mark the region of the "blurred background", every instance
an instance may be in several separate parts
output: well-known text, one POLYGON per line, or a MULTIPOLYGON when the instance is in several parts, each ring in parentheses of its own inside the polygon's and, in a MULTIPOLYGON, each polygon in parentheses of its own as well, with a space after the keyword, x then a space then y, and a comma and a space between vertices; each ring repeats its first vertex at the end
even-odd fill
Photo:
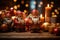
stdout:
POLYGON ((47 4, 50 4, 52 8, 50 16, 52 16, 52 15, 54 12, 56 17, 57 15, 56 22, 60 22, 59 19, 60 21, 60 7, 59 3, 60 5, 60 0, 0 0, 0 10, 7 10, 12 7, 17 10, 20 10, 29 14, 31 11, 32 10, 34 9, 38 9, 40 13, 42 13, 44 16, 45 12, 45 8, 47 4), (55 12, 58 11, 57 13, 55 12))

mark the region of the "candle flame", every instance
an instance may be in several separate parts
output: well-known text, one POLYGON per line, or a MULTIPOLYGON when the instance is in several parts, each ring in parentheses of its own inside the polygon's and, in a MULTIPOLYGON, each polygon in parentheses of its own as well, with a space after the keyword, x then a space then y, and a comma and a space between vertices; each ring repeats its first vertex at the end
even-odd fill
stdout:
POLYGON ((47 7, 49 7, 49 4, 47 4, 47 7))
POLYGON ((42 14, 40 16, 42 19, 42 14))

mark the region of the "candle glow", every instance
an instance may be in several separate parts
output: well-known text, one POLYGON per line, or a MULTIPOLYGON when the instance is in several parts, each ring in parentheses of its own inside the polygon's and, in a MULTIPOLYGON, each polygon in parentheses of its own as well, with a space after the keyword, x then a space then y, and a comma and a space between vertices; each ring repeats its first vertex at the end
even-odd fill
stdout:
POLYGON ((47 7, 49 7, 49 4, 47 4, 47 7))
POLYGON ((42 14, 41 13, 40 18, 42 18, 42 14))
POLYGON ((12 16, 12 20, 14 20, 16 17, 17 16, 12 16))
POLYGON ((50 22, 46 19, 48 18, 50 21, 50 14, 51 8, 49 4, 47 4, 47 6, 45 8, 45 21, 46 21, 50 22))

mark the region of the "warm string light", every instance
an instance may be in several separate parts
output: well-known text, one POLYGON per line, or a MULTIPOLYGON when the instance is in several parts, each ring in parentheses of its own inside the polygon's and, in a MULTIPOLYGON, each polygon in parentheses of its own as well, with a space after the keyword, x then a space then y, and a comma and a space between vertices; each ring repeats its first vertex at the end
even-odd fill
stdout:
POLYGON ((57 9, 53 10, 57 13, 55 14, 59 14, 59 11, 57 9))
POLYGON ((51 6, 52 7, 53 7, 52 3, 51 6))
POLYGON ((27 13, 27 10, 24 10, 24 13, 27 13))
POLYGON ((58 10, 56 8, 53 13, 52 11, 52 17, 57 17, 57 14, 59 14, 58 10), (54 12, 55 12, 55 13, 54 14, 54 12))
POLYGON ((24 6, 28 7, 30 5, 27 4, 24 6))
POLYGON ((53 6, 54 4, 54 2, 51 2, 51 7, 55 7, 53 6))
POLYGON ((17 9, 17 6, 15 4, 14 9, 17 9))
POLYGON ((43 5, 43 2, 41 0, 40 5, 43 5))
POLYGON ((57 17, 57 15, 53 15, 52 17, 57 17))
POLYGON ((17 0, 12 0, 15 2, 17 2, 17 0))
POLYGON ((42 7, 43 3, 42 1, 41 1, 38 6, 38 7, 42 7))
POLYGON ((17 7, 20 8, 20 5, 18 3, 17 7))
POLYGON ((53 15, 56 13, 52 12, 52 16, 53 15))
POLYGON ((54 4, 54 2, 51 2, 51 4, 54 4))
POLYGON ((58 12, 58 10, 56 9, 53 11, 58 12))
POLYGON ((53 11, 52 13, 52 17, 57 17, 57 16, 53 11))
POLYGON ((24 1, 21 1, 21 4, 24 4, 24 1))

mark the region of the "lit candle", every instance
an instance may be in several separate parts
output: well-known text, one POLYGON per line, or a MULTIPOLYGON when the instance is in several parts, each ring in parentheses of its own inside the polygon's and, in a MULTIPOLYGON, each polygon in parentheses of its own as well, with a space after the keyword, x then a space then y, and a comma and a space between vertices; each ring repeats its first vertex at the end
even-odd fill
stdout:
POLYGON ((44 18, 41 13, 40 17, 40 21, 43 22, 44 22, 44 18))
POLYGON ((47 19, 47 16, 50 20, 50 14, 51 8, 48 3, 46 8, 45 6, 45 21, 49 21, 47 19))

